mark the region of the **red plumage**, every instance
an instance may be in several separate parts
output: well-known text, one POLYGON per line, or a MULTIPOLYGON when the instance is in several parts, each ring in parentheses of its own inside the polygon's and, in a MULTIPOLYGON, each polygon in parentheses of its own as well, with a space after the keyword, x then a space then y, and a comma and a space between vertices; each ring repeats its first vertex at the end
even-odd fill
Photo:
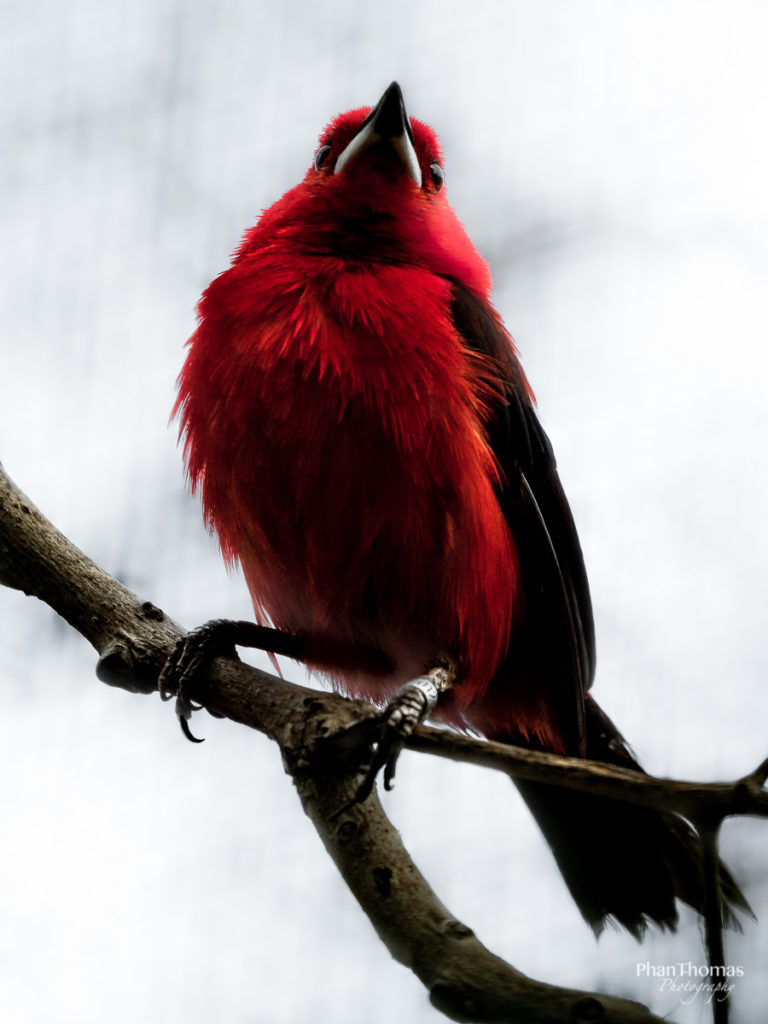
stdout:
MULTIPOLYGON (((362 108, 336 118, 321 137, 314 167, 247 232, 229 268, 208 287, 199 305, 200 322, 180 377, 178 402, 190 480, 201 492, 206 522, 218 534, 226 560, 241 563, 258 619, 291 633, 326 637, 333 646, 380 651, 386 670, 318 658, 314 664, 345 691, 381 701, 404 682, 427 671, 443 651, 458 659, 460 679, 436 710, 448 721, 495 738, 637 766, 617 731, 587 694, 594 670, 592 615, 580 547, 549 444, 534 413, 532 395, 510 338, 489 300, 490 273, 448 203, 442 185, 442 155, 432 129, 405 114, 399 87, 393 84, 374 110, 362 108)), ((680 819, 529 785, 520 788, 544 830, 582 912, 597 930, 610 913, 639 935, 646 916, 673 925, 675 895, 701 905, 701 867, 696 840, 680 819)), ((738 903, 738 890, 724 874, 727 895, 738 903)))
MULTIPOLYGON (((495 395, 490 362, 468 350, 451 322, 449 276, 458 276, 487 302, 490 273, 442 195, 420 195, 409 179, 395 182, 380 193, 375 211, 380 239, 368 239, 369 248, 399 253, 397 264, 355 257, 324 251, 340 210, 369 220, 373 171, 358 192, 310 171, 304 181, 275 204, 246 235, 230 268, 209 286, 199 306, 200 323, 181 377, 179 396, 190 477, 201 488, 206 519, 219 535, 226 559, 241 562, 258 617, 286 630, 328 634, 353 643, 382 648, 394 665, 389 680, 348 673, 340 681, 344 688, 376 700, 429 667, 440 649, 458 653, 463 670, 455 695, 460 710, 482 698, 506 648, 512 626, 521 617, 522 597, 514 542, 495 495, 500 472, 481 426, 495 395)), ((415 139, 427 166, 440 156, 436 140, 428 127, 413 121, 415 139)), ((350 137, 370 110, 364 109, 342 117, 327 131, 350 137)), ((532 732, 546 731, 545 723, 525 723, 532 732)))

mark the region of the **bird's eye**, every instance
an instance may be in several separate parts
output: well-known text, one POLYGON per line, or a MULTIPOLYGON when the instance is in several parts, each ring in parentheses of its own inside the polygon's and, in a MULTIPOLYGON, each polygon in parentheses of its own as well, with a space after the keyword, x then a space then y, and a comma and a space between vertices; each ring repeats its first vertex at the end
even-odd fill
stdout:
POLYGON ((438 162, 433 162, 430 166, 430 175, 435 191, 440 191, 444 181, 444 172, 442 167, 438 162))
POLYGON ((331 145, 322 145, 317 151, 314 158, 314 168, 319 171, 327 159, 331 151, 331 145))

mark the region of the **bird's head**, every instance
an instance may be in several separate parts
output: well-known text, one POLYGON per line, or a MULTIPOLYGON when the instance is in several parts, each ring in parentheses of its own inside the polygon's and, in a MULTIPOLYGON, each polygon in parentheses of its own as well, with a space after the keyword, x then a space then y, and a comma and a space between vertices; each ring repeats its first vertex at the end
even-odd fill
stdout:
POLYGON ((427 125, 407 115, 401 87, 394 81, 374 107, 361 107, 337 116, 322 133, 312 164, 302 182, 271 207, 245 241, 241 254, 254 245, 278 238, 299 252, 366 261, 413 264, 460 281, 480 294, 487 294, 491 284, 487 265, 478 254, 446 199, 444 184, 443 155, 435 132, 427 125))
POLYGON ((322 133, 312 167, 305 180, 369 202, 384 201, 394 193, 398 202, 409 196, 414 201, 435 197, 442 189, 444 177, 441 150, 435 133, 422 122, 408 118, 401 89, 397 83, 393 81, 374 108, 363 107, 338 116, 322 133))

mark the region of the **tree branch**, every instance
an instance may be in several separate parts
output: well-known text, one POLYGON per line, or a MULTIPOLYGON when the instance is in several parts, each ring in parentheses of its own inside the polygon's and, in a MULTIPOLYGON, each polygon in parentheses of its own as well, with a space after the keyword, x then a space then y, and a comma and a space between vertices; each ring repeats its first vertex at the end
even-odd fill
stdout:
POLYGON ((421 727, 415 731, 407 745, 411 749, 502 771, 512 778, 541 782, 679 814, 695 822, 705 820, 720 823, 726 816, 745 815, 768 818, 768 791, 764 788, 768 775, 768 759, 741 779, 727 783, 697 783, 661 778, 597 761, 577 759, 515 747, 490 741, 479 741, 444 730, 421 727))
MULTIPOLYGON (((453 1020, 481 1022, 518 1021, 530 1024, 599 1020, 607 1024, 649 1024, 660 1019, 636 1002, 548 985, 528 978, 488 951, 440 902, 414 864, 375 795, 337 817, 334 813, 351 799, 376 710, 370 704, 298 686, 231 659, 218 658, 194 681, 191 696, 212 711, 265 733, 280 745, 286 767, 294 780, 304 808, 344 878, 392 955, 414 971, 427 987, 434 1005, 453 1020)), ((105 572, 60 534, 14 485, 0 466, 0 583, 40 598, 67 620, 100 654, 96 673, 102 681, 139 693, 154 692, 159 672, 183 630, 150 602, 143 601, 105 572)), ((501 770, 517 778, 528 778, 646 804, 694 816, 706 808, 715 821, 735 812, 768 816, 768 798, 762 788, 768 773, 768 762, 738 783, 708 786, 657 779, 604 765, 526 751, 421 727, 409 741, 410 748, 501 770)))

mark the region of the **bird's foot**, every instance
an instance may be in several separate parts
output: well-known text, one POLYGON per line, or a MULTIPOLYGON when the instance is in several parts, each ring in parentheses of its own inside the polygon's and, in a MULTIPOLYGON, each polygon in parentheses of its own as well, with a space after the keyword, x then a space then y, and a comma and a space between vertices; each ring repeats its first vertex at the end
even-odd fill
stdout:
POLYGON ((457 664, 449 655, 440 658, 440 664, 422 676, 406 683, 393 695, 379 718, 380 735, 370 764, 353 800, 341 807, 332 817, 337 817, 354 805, 362 802, 370 795, 380 770, 384 769, 383 779, 385 790, 392 790, 398 758, 409 738, 417 727, 423 723, 436 706, 440 694, 450 689, 457 678, 457 664))
MULTIPOLYGON (((303 637, 245 620, 215 619, 193 630, 178 641, 161 672, 158 682, 161 698, 167 700, 176 695, 175 709, 184 735, 193 742, 202 742, 191 733, 189 724, 192 714, 201 708, 188 697, 188 690, 195 676, 214 658, 221 656, 239 660, 236 646, 253 648, 301 660, 305 657, 303 637)), ((208 708, 210 714, 219 717, 208 708)))
POLYGON ((211 620, 180 638, 161 671, 158 681, 158 687, 162 701, 169 700, 175 695, 175 711, 182 731, 188 740, 197 743, 204 741, 192 733, 189 723, 193 713, 202 709, 202 705, 194 703, 188 695, 188 689, 197 674, 215 657, 224 656, 238 659, 232 629, 239 624, 226 620, 211 620))

